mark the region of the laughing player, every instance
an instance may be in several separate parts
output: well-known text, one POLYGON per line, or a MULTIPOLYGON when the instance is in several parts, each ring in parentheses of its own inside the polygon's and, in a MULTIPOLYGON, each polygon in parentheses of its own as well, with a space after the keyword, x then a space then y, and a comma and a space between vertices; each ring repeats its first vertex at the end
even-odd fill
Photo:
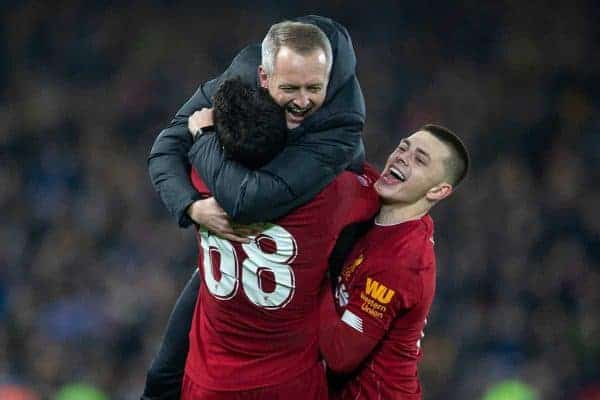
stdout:
POLYGON ((335 297, 335 309, 330 295, 322 304, 320 336, 321 351, 330 369, 335 372, 349 374, 337 380, 342 382, 341 389, 332 391, 332 398, 345 400, 390 399, 420 400, 422 396, 417 373, 417 363, 422 354, 420 344, 435 290, 436 268, 433 233, 433 221, 429 214, 430 208, 450 195, 467 173, 469 161, 468 153, 459 138, 447 129, 434 125, 426 125, 417 132, 402 140, 388 159, 384 171, 374 185, 382 204, 373 226, 354 247, 339 277, 335 297))

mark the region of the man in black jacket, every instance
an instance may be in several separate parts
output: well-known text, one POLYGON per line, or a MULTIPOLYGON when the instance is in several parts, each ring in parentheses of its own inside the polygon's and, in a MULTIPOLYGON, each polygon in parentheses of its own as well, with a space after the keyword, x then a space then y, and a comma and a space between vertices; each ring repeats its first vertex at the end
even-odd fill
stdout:
MULTIPOLYGON (((313 48, 314 52, 303 49, 291 52, 298 56, 297 60, 305 60, 301 65, 286 64, 281 72, 275 64, 300 37, 296 38, 286 32, 277 32, 278 23, 272 27, 263 44, 275 42, 272 51, 265 51, 265 57, 273 59, 260 65, 261 45, 250 45, 241 51, 226 71, 219 77, 201 85, 197 91, 178 112, 172 122, 156 139, 149 157, 149 168, 152 181, 168 209, 183 227, 191 225, 195 209, 192 204, 199 198, 189 180, 189 166, 187 154, 193 144, 187 129, 188 117, 196 110, 211 107, 211 99, 222 81, 236 77, 249 84, 266 87, 276 101, 287 109, 288 125, 291 129, 286 149, 269 164, 258 170, 242 169, 237 164, 224 162, 223 154, 209 151, 214 137, 200 137, 196 143, 202 156, 202 177, 221 206, 234 221, 245 223, 274 219, 307 202, 338 174, 351 164, 360 166, 364 160, 361 133, 365 118, 364 100, 355 75, 356 59, 350 38, 345 28, 330 19, 316 16, 299 17, 295 22, 319 28, 325 35, 331 49, 331 57, 321 44, 313 48), (318 82, 312 82, 304 75, 299 82, 295 73, 304 73, 313 55, 308 53, 323 53, 332 70, 318 82), (310 99, 311 104, 308 108, 305 100, 299 99, 301 92, 310 99), (309 83, 321 83, 318 94, 310 92, 317 89, 309 83), (280 46, 286 39, 290 42, 287 46, 280 46), (269 40, 269 34, 275 34, 275 40, 269 40), (230 187, 240 187, 239 191, 231 191, 230 187), (301 164, 303 173, 297 171, 301 164)), ((321 62, 318 54, 315 61, 321 62)))
MULTIPOLYGON (((213 222, 223 217, 219 204, 234 221, 246 223, 270 220, 280 217, 311 199, 340 172, 351 165, 361 165, 364 158, 361 136, 365 115, 364 101, 355 74, 356 59, 348 33, 340 24, 322 17, 310 16, 297 19, 301 34, 294 34, 295 28, 288 23, 274 25, 263 42, 261 66, 258 44, 243 49, 223 75, 202 85, 194 95, 179 111, 169 127, 160 134, 153 147, 149 160, 149 168, 153 183, 170 212, 176 216, 181 226, 188 226, 193 221, 206 227, 227 238, 237 239, 228 224, 217 225, 213 222), (273 161, 258 170, 249 170, 238 164, 227 160, 215 143, 215 135, 200 135, 193 145, 199 173, 216 199, 200 199, 189 180, 188 150, 193 146, 187 128, 188 117, 196 110, 211 106, 211 98, 221 82, 237 75, 245 82, 266 87, 276 102, 285 108, 287 124, 290 129, 287 146, 273 161), (315 40, 313 47, 295 44, 307 35, 304 25, 317 26, 326 36, 325 41, 315 40)), ((188 325, 176 321, 189 321, 198 288, 198 279, 195 274, 179 299, 170 321, 162 348, 149 373, 145 395, 149 398, 163 398, 167 384, 171 390, 177 384, 179 368, 183 369, 188 343, 168 338, 187 338, 188 325)))

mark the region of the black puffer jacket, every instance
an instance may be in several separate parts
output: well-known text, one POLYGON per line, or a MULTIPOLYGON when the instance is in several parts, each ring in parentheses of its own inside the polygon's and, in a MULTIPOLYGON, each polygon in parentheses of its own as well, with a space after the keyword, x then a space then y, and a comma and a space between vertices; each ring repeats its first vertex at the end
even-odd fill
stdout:
POLYGON ((178 220, 180 226, 188 226, 191 222, 184 211, 198 196, 189 179, 189 166, 193 164, 224 210, 236 221, 246 223, 276 219, 310 200, 340 172, 347 168, 359 169, 364 159, 364 151, 361 134, 365 119, 364 99, 355 73, 356 59, 351 40, 346 29, 332 19, 316 16, 304 16, 295 20, 318 25, 330 39, 333 52, 333 64, 324 105, 298 127, 290 131, 289 139, 285 149, 269 164, 257 170, 250 170, 224 158, 215 135, 203 135, 193 144, 187 129, 187 119, 195 111, 204 107, 210 107, 213 94, 224 80, 236 77, 258 86, 257 70, 260 63, 260 44, 250 45, 240 52, 226 71, 219 77, 203 84, 178 112, 168 127, 161 132, 153 145, 148 162, 152 182, 168 209, 178 220))

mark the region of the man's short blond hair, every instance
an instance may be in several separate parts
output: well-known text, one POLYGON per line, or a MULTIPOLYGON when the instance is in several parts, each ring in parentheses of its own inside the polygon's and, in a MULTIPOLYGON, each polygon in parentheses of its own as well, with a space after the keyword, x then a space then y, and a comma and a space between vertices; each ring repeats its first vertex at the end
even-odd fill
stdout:
POLYGON ((271 26, 262 43, 262 65, 267 75, 271 75, 274 70, 275 59, 281 47, 285 46, 298 53, 305 55, 320 49, 325 53, 327 64, 327 71, 329 76, 332 65, 332 48, 329 40, 322 30, 315 25, 300 22, 288 21, 284 21, 271 26))

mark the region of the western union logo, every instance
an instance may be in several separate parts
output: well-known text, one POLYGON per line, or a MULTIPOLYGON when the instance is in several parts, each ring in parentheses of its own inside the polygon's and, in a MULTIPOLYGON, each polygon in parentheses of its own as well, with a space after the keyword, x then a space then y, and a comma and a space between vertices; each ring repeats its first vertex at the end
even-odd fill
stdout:
POLYGON ((388 288, 377 281, 367 277, 366 288, 366 294, 375 300, 382 304, 388 304, 394 296, 395 292, 394 290, 388 288))

